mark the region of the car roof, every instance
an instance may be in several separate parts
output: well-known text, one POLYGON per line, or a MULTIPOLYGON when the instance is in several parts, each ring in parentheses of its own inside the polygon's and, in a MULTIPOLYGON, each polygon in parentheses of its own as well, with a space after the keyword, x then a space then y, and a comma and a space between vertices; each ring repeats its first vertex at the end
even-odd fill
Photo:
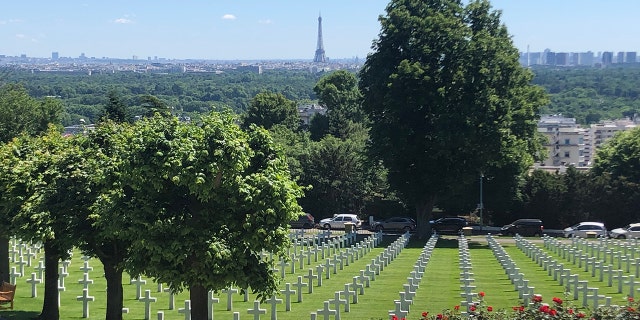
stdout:
POLYGON ((640 226, 640 223, 631 223, 630 222, 629 227, 636 227, 640 226))
POLYGON ((576 225, 593 225, 604 226, 604 223, 598 222, 581 222, 576 225))

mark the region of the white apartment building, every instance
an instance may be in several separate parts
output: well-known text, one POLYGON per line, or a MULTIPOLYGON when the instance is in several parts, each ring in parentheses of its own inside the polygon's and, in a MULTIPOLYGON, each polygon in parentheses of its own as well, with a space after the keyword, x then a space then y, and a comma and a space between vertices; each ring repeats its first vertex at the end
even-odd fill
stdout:
POLYGON ((588 128, 582 128, 576 122, 575 118, 566 118, 561 115, 547 115, 540 118, 538 125, 538 131, 547 137, 547 141, 544 145, 548 152, 547 158, 540 163, 536 163, 535 168, 548 169, 561 171, 568 166, 572 165, 578 168, 587 168, 591 166, 596 150, 615 135, 616 133, 634 128, 638 126, 638 120, 634 121, 627 119, 603 121, 597 124, 593 124, 588 128))

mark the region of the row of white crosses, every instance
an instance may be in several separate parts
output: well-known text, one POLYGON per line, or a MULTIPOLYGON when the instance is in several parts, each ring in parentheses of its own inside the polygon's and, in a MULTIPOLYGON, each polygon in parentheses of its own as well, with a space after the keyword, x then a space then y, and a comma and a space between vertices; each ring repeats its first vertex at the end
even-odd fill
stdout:
POLYGON ((525 305, 529 304, 530 299, 533 298, 535 287, 529 286, 529 282, 520 271, 516 264, 500 244, 495 240, 491 234, 486 236, 487 243, 494 255, 505 271, 505 272, 517 291, 520 299, 522 299, 525 305))
POLYGON ((425 271, 425 269, 429 261, 438 239, 438 235, 434 234, 427 242, 423 248, 419 257, 414 265, 414 269, 410 272, 410 276, 407 279, 407 283, 403 284, 404 291, 399 291, 399 300, 394 300, 395 309, 388 311, 389 319, 393 319, 394 317, 402 318, 406 317, 410 310, 410 308, 425 271))
MULTIPOLYGON (((308 293, 312 295, 314 286, 313 282, 316 281, 316 286, 321 287, 323 278, 330 279, 331 273, 336 274, 338 269, 342 270, 344 265, 349 265, 349 261, 353 263, 363 257, 373 249, 379 242, 381 238, 381 234, 375 234, 366 238, 360 243, 353 245, 349 248, 344 247, 353 241, 343 235, 336 238, 344 244, 341 244, 334 239, 325 239, 321 240, 336 246, 342 249, 334 252, 328 251, 329 253, 333 253, 333 259, 329 258, 325 258, 324 263, 320 264, 315 267, 316 274, 314 274, 314 268, 310 268, 307 275, 297 277, 297 284, 285 283, 285 289, 279 291, 285 298, 280 300, 276 294, 272 296, 265 301, 271 306, 270 319, 277 320, 277 305, 284 302, 286 312, 291 311, 291 302, 295 294, 298 302, 302 302, 302 291, 304 287, 308 287, 308 293), (306 278, 309 282, 304 282, 302 278, 306 278), (345 251, 351 253, 344 255, 345 251)), ((328 304, 331 303, 345 304, 349 297, 353 297, 354 303, 357 303, 357 298, 354 291, 348 289, 351 284, 347 284, 344 291, 340 291, 336 292, 334 300, 328 301, 326 309, 331 310, 328 304), (347 300, 339 299, 342 295, 346 296, 347 300)), ((267 309, 262 309, 260 301, 254 301, 253 308, 246 310, 248 314, 252 315, 254 319, 260 319, 262 315, 267 314, 267 309)), ((283 278, 288 264, 282 259, 279 264, 279 268, 273 271, 280 271, 283 278)), ((354 285, 363 289, 364 285, 358 283, 354 276, 354 285)), ((239 315, 234 311, 234 319, 238 319, 239 315)), ((228 296, 228 304, 230 300, 232 296, 228 296)), ((294 266, 296 261, 291 261, 294 266)), ((345 307, 348 312, 348 304, 345 307)), ((307 258, 312 255, 305 255, 307 258)), ((362 290, 360 294, 365 294, 362 290)), ((295 272, 293 268, 291 273, 295 272)), ((305 253, 304 249, 301 253, 305 253)))
POLYGON ((472 269, 471 258, 467 239, 463 234, 459 234, 458 237, 459 263, 460 273, 461 291, 460 295, 465 299, 460 302, 460 304, 463 308, 461 315, 467 318, 472 306, 479 304, 479 301, 472 300, 478 296, 473 290, 477 287, 471 284, 474 282, 472 269))
MULTIPOLYGON (((519 236, 516 236, 516 246, 541 267, 556 279, 561 285, 565 286, 568 292, 573 292, 573 300, 579 300, 582 294, 582 306, 587 307, 591 301, 591 307, 595 309, 602 305, 601 302, 605 301, 605 306, 611 306, 611 297, 607 297, 603 295, 598 294, 599 287, 588 287, 588 280, 580 280, 579 274, 571 274, 571 269, 565 269, 563 264, 559 263, 555 258, 531 242, 519 236)), ((583 263, 586 267, 585 271, 589 271, 588 269, 590 264, 586 262, 588 260, 586 256, 573 259, 575 265, 577 260, 580 262, 577 267, 582 269, 583 263)), ((620 277, 620 286, 622 286, 623 279, 620 277)))
MULTIPOLYGON (((341 308, 343 304, 345 312, 349 312, 351 303, 357 303, 357 296, 365 293, 364 289, 369 287, 371 281, 375 281, 376 276, 395 259, 404 248, 410 237, 410 233, 405 233, 390 245, 373 260, 371 264, 366 265, 365 270, 360 270, 359 275, 352 278, 354 282, 345 284, 345 291, 336 291, 333 299, 329 300, 323 302, 323 308, 310 313, 310 319, 315 320, 320 317, 325 320, 329 320, 332 316, 337 320, 341 320, 341 308), (340 298, 345 295, 345 299, 340 298), (333 310, 331 307, 333 304, 333 310)), ((378 233, 375 239, 380 239, 382 233, 378 233)), ((319 273, 317 279, 322 279, 319 273)))
MULTIPOLYGON (((608 287, 613 287, 616 279, 618 293, 625 293, 623 288, 627 285, 627 295, 633 298, 636 290, 639 290, 635 287, 640 283, 634 280, 640 276, 640 258, 632 258, 637 250, 633 248, 629 248, 625 245, 623 251, 615 250, 621 248, 619 240, 601 239, 594 243, 588 244, 582 239, 573 239, 570 245, 565 244, 555 239, 544 237, 544 245, 546 249, 574 264, 581 268, 584 264, 585 272, 591 270, 591 276, 594 278, 598 277, 600 282, 606 281, 608 287), (635 273, 631 274, 632 265, 635 273), (630 249, 628 253, 626 249, 630 249)), ((628 243, 633 243, 636 241, 631 241, 628 243)))

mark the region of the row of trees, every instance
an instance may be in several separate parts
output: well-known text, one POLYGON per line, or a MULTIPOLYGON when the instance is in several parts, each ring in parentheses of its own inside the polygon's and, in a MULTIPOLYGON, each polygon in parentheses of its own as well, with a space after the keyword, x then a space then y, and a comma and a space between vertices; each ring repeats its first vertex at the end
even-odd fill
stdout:
POLYGON ((266 131, 254 126, 242 131, 233 115, 214 113, 203 117, 197 125, 179 122, 176 118, 159 115, 131 124, 105 121, 88 135, 66 137, 53 127, 43 135, 35 137, 22 135, 0 146, 0 219, 4 234, 15 235, 27 241, 43 242, 45 252, 45 294, 41 319, 58 319, 58 262, 74 247, 79 247, 84 253, 102 260, 107 284, 107 304, 106 319, 122 319, 122 274, 125 270, 133 276, 144 274, 168 285, 174 291, 190 290, 193 319, 207 319, 207 291, 218 291, 231 285, 252 290, 260 295, 272 294, 277 288, 277 276, 259 254, 264 250, 285 257, 289 240, 288 223, 302 213, 297 201, 303 191, 290 177, 287 165, 280 150, 266 131))

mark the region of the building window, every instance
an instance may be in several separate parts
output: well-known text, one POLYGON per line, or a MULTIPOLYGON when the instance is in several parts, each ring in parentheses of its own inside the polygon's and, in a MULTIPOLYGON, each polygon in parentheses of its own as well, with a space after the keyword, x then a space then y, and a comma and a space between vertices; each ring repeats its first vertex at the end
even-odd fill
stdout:
POLYGON ((566 145, 569 145, 570 143, 570 139, 566 138, 564 141, 565 146, 566 145))
POLYGON ((565 151, 564 153, 564 157, 567 158, 571 157, 570 156, 570 151, 565 151))
POLYGON ((583 137, 579 137, 578 141, 579 140, 578 144, 579 143, 580 144, 584 144, 584 138, 583 137))

